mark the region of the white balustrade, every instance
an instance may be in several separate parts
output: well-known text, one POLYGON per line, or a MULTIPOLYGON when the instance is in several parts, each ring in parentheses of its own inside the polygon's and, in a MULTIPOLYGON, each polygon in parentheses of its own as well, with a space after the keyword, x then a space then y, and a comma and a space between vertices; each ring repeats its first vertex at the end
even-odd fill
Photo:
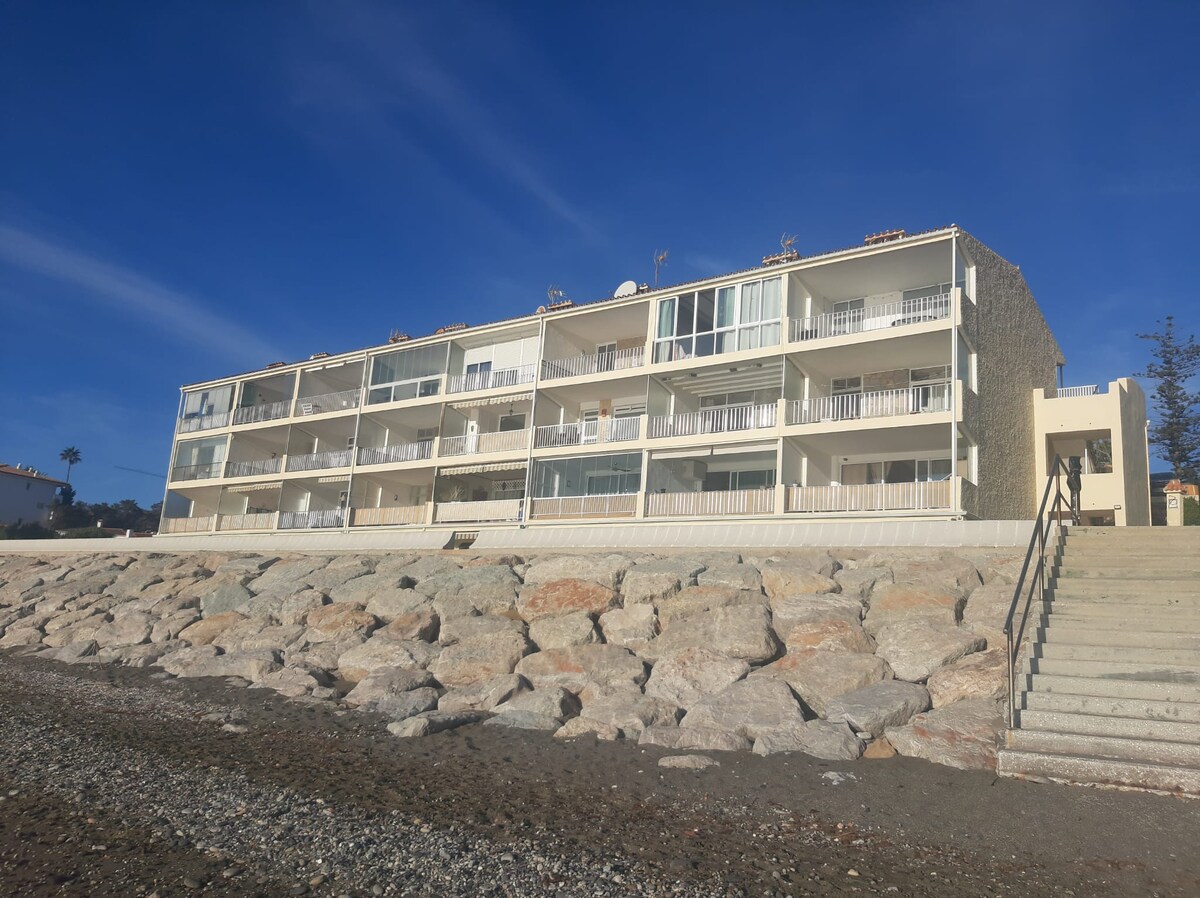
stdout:
POLYGON ((792 401, 788 403, 788 424, 808 424, 829 421, 851 420, 931 412, 949 411, 950 393, 949 383, 925 385, 904 389, 847 394, 792 401))
POLYGON ((1067 398, 1097 395, 1101 392, 1098 385, 1085 385, 1087 386, 1064 387, 1058 388, 1053 391, 1053 398, 1067 398))
POLYGON ((938 481, 854 485, 814 486, 806 487, 792 486, 786 488, 785 507, 788 512, 815 513, 842 513, 937 510, 949 509, 953 501, 953 482, 947 479, 938 481))
POLYGON ((233 417, 233 423, 238 425, 262 422, 287 417, 291 406, 291 400, 282 400, 277 402, 241 407, 235 410, 233 417))
POLYGON ((494 500, 451 502, 437 503, 435 511, 435 521, 441 523, 504 521, 520 521, 523 499, 509 499, 507 500, 494 500))
POLYGON ((439 447, 439 456, 452 456, 520 450, 528 448, 530 429, 469 434, 442 438, 439 447))
POLYGON ((277 458, 243 461, 227 461, 225 475, 227 477, 235 477, 258 476, 273 474, 279 472, 283 459, 277 458))
POLYGON ((729 432, 774 427, 777 419, 777 404, 771 404, 707 409, 696 412, 673 415, 653 416, 649 418, 648 437, 653 438, 688 436, 700 434, 729 432))
POLYGON ((213 518, 212 514, 207 516, 191 517, 163 518, 160 523, 160 532, 168 534, 173 533, 184 533, 207 532, 212 528, 213 518))
POLYGON ((416 505, 414 506, 403 506, 372 508, 352 508, 350 526, 354 527, 420 524, 425 523, 426 505, 416 505))
POLYGON ((358 388, 342 391, 299 398, 295 404, 295 415, 302 416, 315 415, 358 408, 361 392, 358 388))
POLYGON ((792 341, 810 340, 896 327, 948 318, 951 313, 951 294, 945 293, 933 296, 911 299, 852 310, 827 313, 812 317, 792 320, 791 337, 792 341))
POLYGON ((447 384, 447 393, 475 391, 510 386, 531 382, 535 379, 536 365, 526 365, 516 367, 449 376, 447 384))
POLYGON ((641 417, 609 418, 568 424, 540 426, 535 429, 535 447, 542 448, 573 446, 584 444, 603 443, 635 440, 639 437, 641 417))
POLYGON ((636 517, 638 493, 605 495, 535 498, 531 500, 529 516, 531 520, 542 519, 605 518, 636 517))
POLYGON ((318 470, 323 469, 345 467, 351 465, 352 455, 352 450, 346 449, 308 454, 289 456, 287 460, 286 470, 289 472, 318 470))
POLYGON ((618 370, 625 370, 642 366, 645 358, 645 346, 640 346, 615 351, 589 354, 568 358, 542 361, 542 378, 549 379, 593 375, 618 370))
POLYGON ((279 511, 279 529, 308 529, 341 527, 344 519, 345 510, 340 508, 310 511, 279 511))
POLYGON ((179 419, 177 429, 179 433, 187 433, 223 427, 229 423, 230 413, 226 411, 208 414, 186 416, 179 419))
POLYGON ((217 531, 242 530, 261 530, 274 529, 277 512, 258 512, 254 513, 230 514, 222 514, 218 516, 217 531))
POLYGON ((360 447, 358 451, 358 465, 371 465, 421 460, 430 458, 433 444, 430 440, 421 441, 380 447, 360 447))
POLYGON ((648 493, 646 516, 678 516, 683 517, 704 516, 770 514, 774 512, 775 489, 773 487, 739 490, 700 492, 648 493))

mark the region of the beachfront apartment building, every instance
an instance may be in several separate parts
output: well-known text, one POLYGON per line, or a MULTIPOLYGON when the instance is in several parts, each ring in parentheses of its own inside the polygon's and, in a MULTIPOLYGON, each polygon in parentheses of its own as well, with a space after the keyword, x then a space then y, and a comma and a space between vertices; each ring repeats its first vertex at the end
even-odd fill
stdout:
MULTIPOLYGON (((1036 511, 1049 450, 1074 444, 1060 427, 1054 442, 1036 428, 1078 399, 1055 389, 1062 354, 1018 268, 956 226, 911 235, 899 231, 873 235, 856 247, 809 256, 785 251, 750 269, 656 290, 626 282, 613 298, 581 305, 560 301, 526 316, 480 326, 450 325, 417 340, 398 334, 382 346, 307 360, 182 387, 161 533, 268 532, 300 529, 542 527, 567 522, 602 525, 725 520, 1031 519, 1036 511), (1035 416, 1035 393, 1050 412, 1035 416)), ((1124 484, 1110 490, 1128 523, 1147 523, 1131 508, 1124 484)), ((1118 393, 1127 417, 1140 394, 1135 385, 1118 393)), ((1097 445, 1106 422, 1087 420, 1087 438, 1097 445)), ((1115 441, 1131 438, 1130 430, 1113 423, 1106 432, 1115 441)), ((1142 437, 1123 457, 1146 456, 1142 437)))

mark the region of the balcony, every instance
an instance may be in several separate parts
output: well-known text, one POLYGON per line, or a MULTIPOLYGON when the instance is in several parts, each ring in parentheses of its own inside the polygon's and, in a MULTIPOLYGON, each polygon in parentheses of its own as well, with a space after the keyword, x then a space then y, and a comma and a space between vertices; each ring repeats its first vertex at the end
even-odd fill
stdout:
POLYGON ((415 442, 398 444, 380 447, 359 447, 357 462, 361 465, 375 465, 423 460, 431 458, 433 441, 427 440, 415 442))
POLYGON ((520 521, 523 500, 519 499, 496 500, 449 502, 438 503, 435 509, 435 523, 445 523, 507 521, 520 521))
POLYGON ((535 379, 536 371, 535 364, 516 367, 449 376, 447 383, 447 393, 469 392, 501 387, 507 387, 531 382, 535 379))
POLYGON ((298 416, 305 416, 329 413, 358 408, 362 390, 353 389, 299 398, 295 403, 294 414, 298 416))
POLYGON ((527 427, 521 430, 468 434, 441 438, 438 456, 456 456, 522 450, 528 447, 530 431, 527 427))
POLYGON ((944 412, 950 409, 950 385, 944 383, 903 389, 830 396, 789 402, 787 406, 787 424, 811 424, 825 422, 855 420, 921 413, 944 412))
POLYGON ((647 495, 646 516, 692 517, 754 515, 774 513, 776 491, 773 487, 752 489, 705 492, 651 493, 647 495))
POLYGON ((232 462, 226 462, 225 476, 231 478, 237 477, 260 476, 274 474, 280 472, 282 460, 277 458, 232 462))
POLYGON ((179 466, 174 467, 171 472, 171 481, 182 481, 218 478, 222 476, 223 463, 219 462, 212 462, 208 463, 179 466))
POLYGON ((1046 391, 1047 398, 1070 398, 1100 395, 1106 392, 1098 385, 1087 385, 1085 386, 1061 387, 1046 391))
POLYGON ((797 342, 866 332, 949 318, 951 313, 951 293, 944 293, 939 295, 906 300, 853 310, 828 313, 812 317, 792 320, 790 340, 797 342))
POLYGON ((280 529, 304 529, 337 528, 342 526, 345 518, 345 510, 340 508, 314 511, 280 511, 278 525, 280 529))
POLYGON ((275 528, 278 512, 265 512, 234 514, 222 514, 218 516, 216 530, 221 531, 270 530, 275 528))
POLYGON ((233 424, 238 425, 257 423, 283 418, 288 416, 292 404, 290 400, 282 400, 276 402, 242 407, 235 410, 233 414, 233 424))
POLYGON ((944 511, 952 509, 954 493, 952 480, 941 481, 804 487, 796 486, 786 487, 785 508, 787 512, 808 513, 852 513, 906 511, 944 511))
POLYGON ((351 465, 353 450, 347 449, 309 454, 288 456, 287 460, 286 471, 291 472, 297 472, 346 467, 351 465))
POLYGON ((563 497, 535 498, 530 501, 529 520, 588 519, 631 518, 636 517, 639 494, 635 493, 621 494, 563 497))
POLYGON ((351 508, 350 527, 411 525, 426 523, 427 505, 417 505, 415 506, 404 506, 373 508, 351 508))
POLYGON ((535 448, 565 447, 635 440, 639 438, 641 427, 641 416, 633 417, 587 421, 571 424, 540 426, 535 429, 535 448))
POLYGON ((168 534, 179 533, 190 533, 207 532, 211 530, 213 521, 213 515, 194 517, 163 518, 160 523, 160 533, 168 534))
POLYGON ((743 406, 711 409, 676 415, 650 416, 648 424, 648 437, 655 438, 690 436, 705 434, 733 432, 774 427, 777 419, 777 403, 752 406, 743 406))
POLYGON ((177 429, 177 433, 188 433, 224 427, 229 424, 231 414, 227 411, 200 415, 187 416, 179 419, 177 429))
POLYGON ((583 355, 571 358, 542 361, 542 377, 547 380, 581 376, 587 376, 640 367, 645 363, 645 347, 639 346, 615 351, 583 355))

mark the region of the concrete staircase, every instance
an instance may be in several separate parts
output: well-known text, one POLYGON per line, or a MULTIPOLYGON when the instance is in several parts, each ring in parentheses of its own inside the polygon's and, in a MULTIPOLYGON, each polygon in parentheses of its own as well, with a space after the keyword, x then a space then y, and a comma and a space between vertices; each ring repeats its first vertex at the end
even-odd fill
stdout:
POLYGON ((1027 630, 1030 640, 1028 656, 1019 669, 1016 720, 999 755, 998 772, 1005 776, 1122 787, 1200 796, 1200 528, 1159 528, 1072 528, 1055 566, 1044 606, 1031 608, 1027 630))

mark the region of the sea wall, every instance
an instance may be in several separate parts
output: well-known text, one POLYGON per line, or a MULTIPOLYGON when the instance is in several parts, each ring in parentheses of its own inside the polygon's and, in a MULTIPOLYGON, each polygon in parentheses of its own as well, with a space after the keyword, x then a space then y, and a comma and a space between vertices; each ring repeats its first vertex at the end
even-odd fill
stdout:
POLYGON ((155 666, 178 677, 228 677, 302 701, 337 702, 382 713, 396 736, 413 737, 473 723, 540 730, 559 738, 619 739, 684 751, 802 752, 833 760, 910 755, 960 767, 994 768, 1006 679, 1001 628, 1021 559, 1013 550, 829 549, 761 555, 708 549, 687 554, 609 552, 506 555, 463 552, 254 555, 189 551, 181 553, 0 555, 0 647, 72 664, 155 666))

